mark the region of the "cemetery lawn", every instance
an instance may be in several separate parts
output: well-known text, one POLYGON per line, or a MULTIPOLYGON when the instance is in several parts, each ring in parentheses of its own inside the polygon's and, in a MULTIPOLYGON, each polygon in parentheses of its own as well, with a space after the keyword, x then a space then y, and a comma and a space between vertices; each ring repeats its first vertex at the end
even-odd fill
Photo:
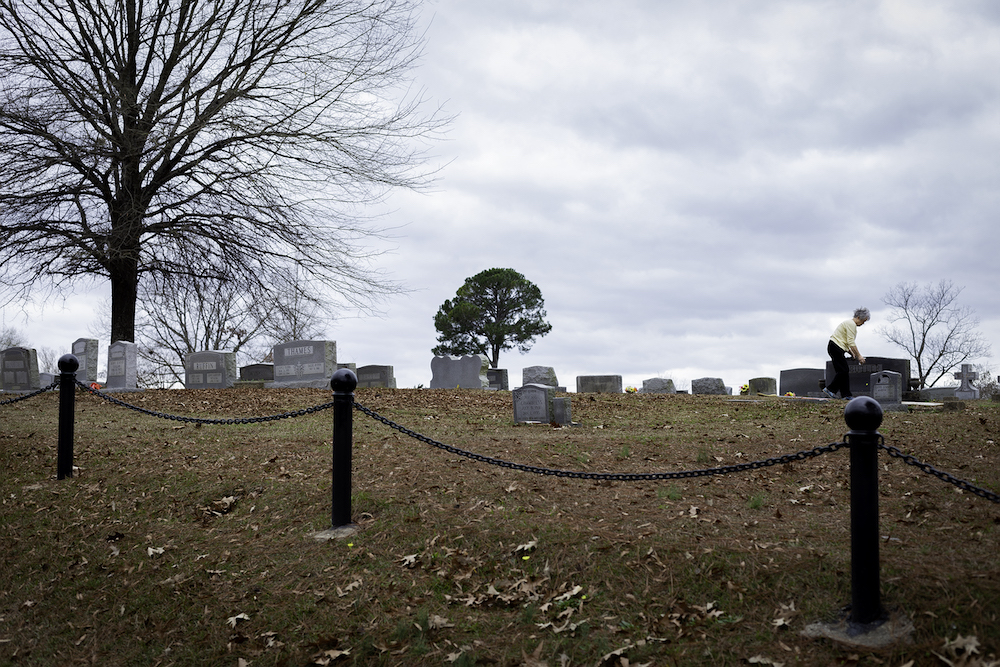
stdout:
MULTIPOLYGON (((196 426, 139 414, 78 392, 74 478, 55 480, 58 396, 53 392, 0 408, 0 665, 496 665, 984 665, 1000 655, 1000 507, 882 453, 879 458, 882 601, 913 621, 912 642, 884 649, 853 648, 800 635, 808 624, 835 621, 850 601, 849 454, 847 448, 800 462, 727 475, 674 481, 626 483, 540 476, 481 463, 416 441, 355 411, 352 536, 318 542, 312 535, 331 527, 331 411, 261 424, 196 426)), ((669 395, 571 395, 574 426, 514 425, 510 392, 363 389, 356 400, 386 417, 451 446, 516 463, 588 472, 662 472, 707 468, 759 460, 842 441, 843 402, 669 395)), ((973 401, 963 411, 887 413, 880 431, 888 444, 981 487, 1000 493, 1000 402, 973 401)), ((268 415, 327 403, 329 390, 159 390, 117 396, 147 409, 184 416, 234 418, 268 415)))

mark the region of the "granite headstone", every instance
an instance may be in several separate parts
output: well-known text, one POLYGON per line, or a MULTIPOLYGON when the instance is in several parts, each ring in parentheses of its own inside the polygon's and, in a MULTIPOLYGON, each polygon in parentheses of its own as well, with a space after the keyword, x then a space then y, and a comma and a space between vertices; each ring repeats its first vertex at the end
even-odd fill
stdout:
POLYGON ((489 383, 489 388, 492 390, 505 391, 509 389, 508 374, 507 369, 494 369, 492 368, 487 370, 487 376, 489 383))
POLYGON ((460 357, 448 355, 439 355, 434 357, 431 362, 432 377, 429 388, 435 389, 446 388, 489 389, 489 383, 487 372, 489 368, 489 359, 484 355, 479 354, 475 355, 467 355, 460 357))
POLYGON ((672 379, 658 378, 652 378, 644 380, 640 393, 661 394, 671 394, 676 393, 676 389, 672 379))
POLYGON ((692 380, 691 385, 691 394, 714 395, 725 395, 729 393, 722 379, 720 378, 705 377, 692 380))
POLYGON ((587 375, 587 376, 576 376, 576 389, 577 393, 622 393, 623 390, 622 375, 587 375))
POLYGON ((108 370, 106 380, 106 388, 110 390, 133 391, 137 388, 137 344, 126 341, 116 341, 108 347, 108 370))
POLYGON ((777 380, 773 378, 762 377, 753 378, 748 381, 748 394, 752 396, 757 395, 773 395, 777 394, 777 380))
POLYGON ((396 388, 393 366, 383 365, 366 365, 357 369, 356 374, 358 383, 356 388, 396 388))
POLYGON ((99 346, 99 341, 96 339, 90 339, 80 338, 73 342, 71 349, 72 354, 79 360, 79 367, 76 373, 76 379, 84 384, 89 385, 97 381, 99 346))
POLYGON ((238 378, 235 353, 230 351, 202 351, 187 354, 185 358, 185 389, 231 388, 238 378))
POLYGON ((276 345, 272 349, 272 358, 274 365, 274 382, 268 386, 285 387, 303 387, 328 388, 332 375, 337 369, 336 341, 316 340, 297 340, 276 345))
POLYGON ((24 392, 37 390, 41 388, 37 360, 36 349, 17 347, 12 347, 0 352, 0 377, 2 381, 0 387, 6 392, 24 392))
POLYGON ((796 396, 806 396, 821 397, 820 381, 825 379, 825 369, 799 368, 779 371, 779 388, 782 395, 790 393, 796 396))

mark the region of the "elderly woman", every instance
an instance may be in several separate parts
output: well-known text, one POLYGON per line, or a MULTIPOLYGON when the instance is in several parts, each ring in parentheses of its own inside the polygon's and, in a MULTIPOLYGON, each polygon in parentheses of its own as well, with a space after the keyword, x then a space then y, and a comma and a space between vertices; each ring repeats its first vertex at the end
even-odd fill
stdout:
POLYGON ((849 380, 849 369, 845 354, 849 353, 863 365, 865 360, 858 350, 855 343, 857 328, 870 319, 870 313, 868 309, 863 307, 855 310, 853 317, 839 324, 831 336, 828 345, 828 353, 832 361, 835 375, 832 383, 823 389, 824 393, 831 398, 837 398, 834 393, 839 391, 840 398, 847 399, 852 398, 849 380))

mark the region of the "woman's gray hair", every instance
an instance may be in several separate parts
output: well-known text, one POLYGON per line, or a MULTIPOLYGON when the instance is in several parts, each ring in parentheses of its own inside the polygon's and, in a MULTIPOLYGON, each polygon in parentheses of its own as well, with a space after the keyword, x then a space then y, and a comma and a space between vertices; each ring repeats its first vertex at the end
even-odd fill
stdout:
POLYGON ((870 319, 870 311, 866 308, 862 307, 854 310, 854 317, 866 321, 870 319))

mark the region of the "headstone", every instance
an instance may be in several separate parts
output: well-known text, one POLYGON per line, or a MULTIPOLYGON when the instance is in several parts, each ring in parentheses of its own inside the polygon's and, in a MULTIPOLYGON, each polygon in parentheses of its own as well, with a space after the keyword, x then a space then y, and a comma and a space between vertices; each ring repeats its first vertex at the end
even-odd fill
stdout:
POLYGON ((356 376, 358 381, 357 388, 396 388, 396 381, 394 375, 393 366, 381 365, 366 365, 356 370, 356 376))
POLYGON ((435 356, 431 362, 432 378, 430 384, 431 389, 447 388, 488 389, 489 383, 487 372, 489 365, 489 359, 484 355, 478 354, 459 357, 448 355, 435 356))
POLYGON ((36 350, 28 348, 12 347, 0 352, 0 376, 2 380, 0 387, 4 392, 26 392, 41 389, 36 350))
POLYGON ((644 380, 640 393, 663 394, 671 394, 676 393, 676 389, 672 379, 656 378, 644 380))
MULTIPOLYGON (((908 386, 910 375, 910 359, 904 359, 874 357, 867 357, 865 365, 852 358, 848 359, 849 382, 852 395, 857 396, 862 395, 871 396, 871 390, 869 384, 871 375, 885 370, 900 373, 908 386)), ((827 361, 826 366, 826 382, 827 386, 831 385, 834 375, 832 361, 827 361)))
POLYGON ((99 346, 99 341, 96 339, 91 339, 79 338, 72 345, 71 352, 79 360, 79 367, 76 373, 76 379, 84 384, 89 385, 97 381, 99 346))
POLYGON ((543 366, 531 366, 522 369, 522 385, 533 384, 539 384, 547 386, 558 387, 558 381, 553 367, 543 366))
POLYGON ((729 393, 722 379, 718 378, 705 377, 697 379, 691 381, 691 394, 714 395, 725 395, 729 393))
POLYGON ((622 393, 622 375, 589 375, 589 376, 576 376, 576 389, 577 393, 622 393))
POLYGON ((773 378, 761 377, 753 378, 748 381, 748 395, 773 395, 777 394, 777 380, 773 378))
POLYGON ((972 386, 971 381, 978 379, 978 374, 972 370, 972 365, 968 364, 962 364, 961 368, 961 372, 954 373, 954 377, 962 382, 955 392, 956 397, 963 400, 979 399, 980 395, 979 389, 972 386))
POLYGON ((283 387, 301 387, 328 388, 333 373, 337 370, 336 349, 336 341, 314 340, 298 340, 276 345, 272 348, 272 358, 274 365, 274 382, 268 386, 283 387))
POLYGON ((779 371, 779 390, 782 395, 791 393, 797 396, 804 396, 823 397, 820 387, 819 382, 825 379, 825 369, 798 368, 779 371))
POLYGON ((489 388, 492 390, 505 391, 509 389, 508 374, 507 369, 491 369, 493 368, 487 370, 487 376, 489 383, 489 388))
POLYGON ((901 374, 891 371, 883 371, 871 375, 869 383, 871 390, 871 397, 878 401, 884 411, 903 411, 907 410, 902 405, 902 399, 903 387, 901 374))
POLYGON ((116 341, 109 346, 108 353, 108 370, 106 380, 106 390, 133 391, 137 389, 137 344, 126 341, 116 341))
POLYGON ((274 377, 274 364, 258 363, 244 366, 239 369, 239 375, 240 381, 247 382, 258 382, 262 381, 266 382, 273 381, 274 377))
POLYGON ((187 354, 185 358, 185 389, 231 388, 237 380, 236 358, 234 352, 226 351, 203 351, 187 354))
POLYGON ((571 407, 571 399, 567 397, 555 398, 556 389, 551 386, 539 384, 527 384, 512 391, 514 421, 520 423, 529 422, 563 424, 572 424, 571 407))

